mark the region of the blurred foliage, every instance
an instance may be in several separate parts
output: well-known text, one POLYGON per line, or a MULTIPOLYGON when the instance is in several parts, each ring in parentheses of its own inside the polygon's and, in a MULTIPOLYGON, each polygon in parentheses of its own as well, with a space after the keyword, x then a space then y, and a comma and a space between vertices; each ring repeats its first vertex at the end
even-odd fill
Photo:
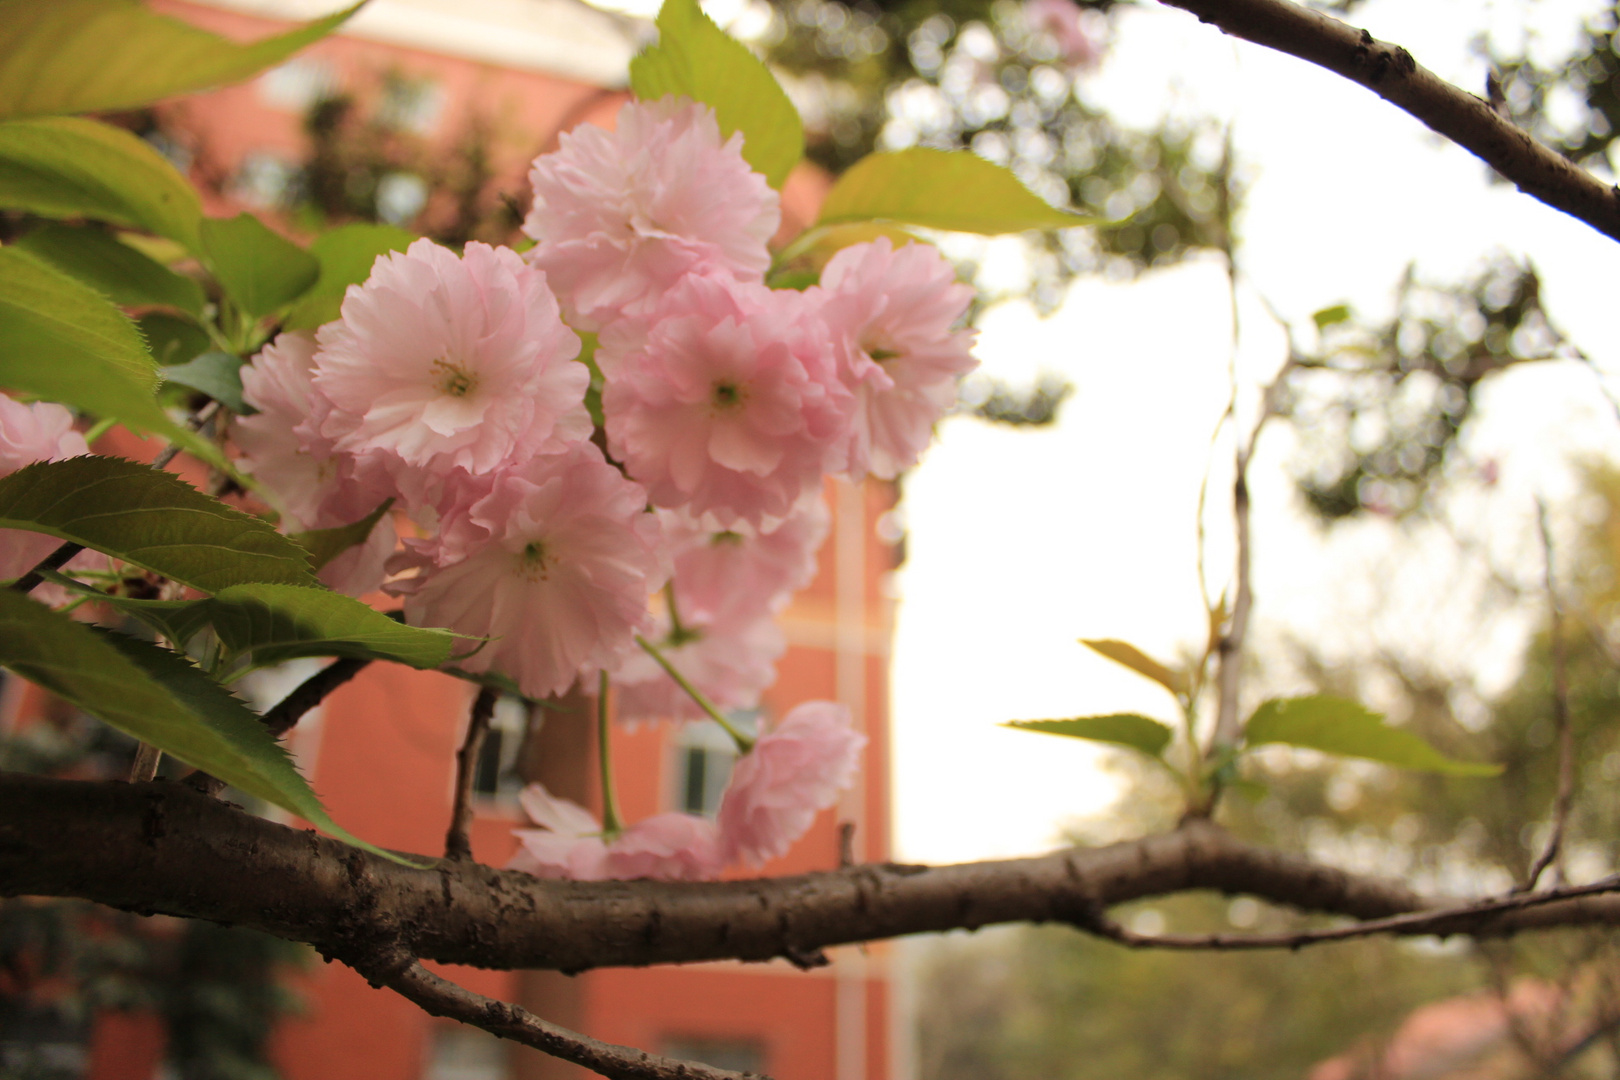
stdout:
POLYGON ((1530 56, 1529 41, 1504 45, 1487 38, 1480 39, 1475 45, 1492 67, 1486 94, 1498 109, 1582 166, 1616 172, 1610 149, 1620 131, 1620 19, 1620 5, 1613 5, 1589 18, 1571 56, 1530 56))
MULTIPOLYGON (((67 1080, 83 1076, 96 1015, 109 1011, 130 1011, 151 1017, 163 1029, 168 1074, 179 1080, 274 1080, 279 1074, 268 1060, 268 1041, 275 1024, 298 1007, 297 998, 278 980, 278 973, 307 960, 304 946, 247 930, 158 916, 145 918, 82 901, 13 898, 0 901, 0 1075, 9 1080, 67 1080)), ((79 778, 125 776, 134 750, 134 741, 54 698, 47 698, 40 717, 0 741, 0 769, 79 778)))
POLYGON ((1475 405, 1477 388, 1487 377, 1515 365, 1569 355, 1563 335, 1549 322, 1541 302, 1539 277, 1532 265, 1497 255, 1470 281, 1440 286, 1419 281, 1410 267, 1396 288, 1396 313, 1385 322, 1366 322, 1344 306, 1317 313, 1318 347, 1313 351, 1296 351, 1279 407, 1301 438, 1295 478, 1309 508, 1328 523, 1365 511, 1397 517, 1417 510, 1438 480, 1475 405))
MULTIPOLYGON (((1133 951, 1066 929, 1042 927, 947 939, 934 948, 922 977, 921 1056, 926 1080, 1087 1080, 1095 1078, 1298 1078, 1328 1058, 1348 1054, 1345 1077, 1526 1080, 1620 1075, 1620 957, 1613 932, 1574 930, 1483 943, 1367 940, 1282 952, 1197 953, 1133 951), (1391 1070, 1379 1064, 1389 1039, 1418 1005, 1467 993, 1504 994, 1527 978, 1554 997, 1550 1014, 1502 1033, 1480 1029, 1474 1057, 1391 1070)), ((1400 722, 1448 753, 1503 762, 1507 771, 1492 780, 1446 778, 1274 748, 1245 759, 1246 798, 1231 792, 1221 808, 1221 821, 1241 836, 1446 895, 1504 891, 1521 881, 1546 842, 1557 784, 1552 650, 1563 649, 1576 768, 1575 799, 1562 855, 1543 879, 1593 880, 1620 869, 1620 528, 1620 469, 1593 466, 1578 501, 1583 530, 1573 551, 1557 551, 1563 638, 1556 647, 1546 626, 1533 640, 1518 679, 1491 699, 1413 657, 1378 654, 1351 663, 1327 661, 1308 647, 1296 646, 1296 674, 1321 690, 1362 698, 1377 684, 1400 722)), ((1249 899, 1197 894, 1124 906, 1113 914, 1140 932, 1285 932, 1317 922, 1249 899)), ((1123 752, 1108 759, 1127 785, 1112 814, 1079 827, 1077 842, 1103 843, 1173 827, 1181 802, 1162 772, 1123 752)))
POLYGON ((1055 205, 1066 205, 1122 224, 1026 238, 1032 278, 1025 294, 1043 311, 1055 309, 1073 276, 1104 271, 1118 278, 1177 261, 1196 248, 1226 249, 1235 196, 1222 131, 1212 122, 1167 122, 1146 131, 1125 128, 1087 98, 1086 77, 1106 51, 1111 0, 1074 4, 1067 0, 994 0, 900 0, 890 3, 784 0, 764 37, 770 59, 785 75, 806 122, 809 157, 835 173, 874 149, 899 149, 914 145, 969 150, 1012 169, 1026 185, 1055 205))

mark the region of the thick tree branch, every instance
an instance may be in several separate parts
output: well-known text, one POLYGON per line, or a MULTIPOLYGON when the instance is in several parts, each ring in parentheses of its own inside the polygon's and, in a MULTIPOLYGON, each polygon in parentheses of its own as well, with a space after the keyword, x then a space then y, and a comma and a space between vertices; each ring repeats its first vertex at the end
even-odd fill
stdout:
MULTIPOLYGON (((464 861, 413 870, 329 839, 253 817, 177 783, 96 783, 0 773, 0 895, 80 896, 126 910, 194 917, 251 927, 310 944, 334 957, 365 956, 383 943, 424 959, 497 968, 539 968, 576 972, 596 967, 800 956, 831 945, 1016 921, 1054 921, 1090 927, 1100 906, 1197 889, 1246 894, 1303 910, 1369 919, 1437 909, 1444 902, 1422 897, 1398 882, 1362 877, 1239 841, 1214 825, 1195 821, 1172 833, 1096 849, 1073 849, 1041 857, 936 867, 869 865, 785 878, 715 883, 549 881, 464 861)), ((1620 923, 1620 896, 1599 894, 1482 915, 1458 931, 1486 937, 1546 926, 1620 923)))
POLYGON ((360 972, 377 985, 391 988, 430 1014, 457 1020, 588 1068, 611 1080, 740 1080, 757 1074, 741 1074, 694 1062, 671 1059, 624 1046, 599 1041, 548 1022, 519 1007, 478 995, 427 970, 418 962, 403 954, 394 954, 392 964, 359 966, 360 972))
POLYGON ((1425 125, 1476 155, 1527 194, 1582 221, 1607 236, 1620 240, 1620 191, 1604 183, 1544 145, 1496 111, 1485 100, 1449 84, 1418 64, 1403 47, 1379 40, 1336 19, 1285 0, 1164 0, 1229 34, 1306 60, 1358 83, 1422 121, 1425 125))

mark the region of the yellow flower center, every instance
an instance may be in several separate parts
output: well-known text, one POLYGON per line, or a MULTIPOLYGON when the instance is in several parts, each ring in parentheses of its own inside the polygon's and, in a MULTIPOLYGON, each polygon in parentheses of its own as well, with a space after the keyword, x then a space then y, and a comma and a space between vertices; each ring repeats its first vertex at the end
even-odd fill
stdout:
POLYGON ((433 361, 431 367, 439 381, 438 385, 441 392, 453 397, 464 398, 476 390, 478 383, 477 376, 464 367, 447 359, 438 359, 433 361))

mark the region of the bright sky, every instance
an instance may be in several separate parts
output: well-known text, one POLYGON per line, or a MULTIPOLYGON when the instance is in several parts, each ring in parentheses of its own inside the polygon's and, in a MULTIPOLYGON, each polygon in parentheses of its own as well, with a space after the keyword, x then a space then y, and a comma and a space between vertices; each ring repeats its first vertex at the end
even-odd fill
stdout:
MULTIPOLYGON (((1217 261, 1200 261, 1123 286, 1083 281, 1049 321, 1016 306, 989 314, 978 351, 988 372, 1021 383, 1043 368, 1063 372, 1078 388, 1053 429, 1020 432, 955 418, 905 488, 909 560, 897 579, 901 600, 894 670, 897 849, 906 860, 951 861, 1040 851, 1054 846, 1063 821, 1103 810, 1117 794, 1086 744, 997 728, 1000 719, 1074 716, 1128 710, 1173 720, 1168 696, 1075 644, 1079 637, 1121 637, 1168 658, 1203 632, 1194 564, 1194 506, 1213 428, 1226 401, 1230 331, 1226 278, 1217 261)), ((1495 247, 1534 258, 1554 320, 1620 385, 1620 345, 1611 320, 1620 249, 1588 228, 1504 186, 1488 186, 1484 166, 1363 90, 1295 59, 1233 42, 1179 10, 1127 8, 1108 65, 1093 77, 1096 96, 1128 121, 1147 123, 1170 107, 1234 118, 1239 159, 1253 167, 1242 257, 1257 288, 1308 335, 1311 312, 1344 300, 1375 316, 1389 312, 1395 282, 1410 259, 1431 279, 1462 279, 1495 247)), ((1440 652, 1471 650, 1493 686, 1510 680, 1525 621, 1495 629, 1458 625, 1461 602, 1447 607, 1426 590, 1449 572, 1442 544, 1402 573, 1389 569, 1380 526, 1347 529, 1324 541, 1300 516, 1283 469, 1289 432, 1271 428, 1254 469, 1258 642, 1286 624, 1336 648, 1411 634, 1439 638, 1440 652)), ((1589 372, 1571 363, 1509 373, 1487 392, 1470 455, 1500 464, 1500 483, 1460 511, 1506 566, 1541 573, 1529 525, 1538 492, 1554 504, 1572 488, 1565 460, 1576 454, 1620 456, 1620 428, 1589 372)), ((1466 45, 1486 20, 1517 27, 1520 2, 1374 0, 1354 20, 1466 89, 1483 87, 1485 70, 1466 45)), ((1244 301, 1241 376, 1252 390, 1281 363, 1280 336, 1251 293, 1244 301)), ((1550 53, 1566 46, 1590 2, 1547 0, 1530 6, 1550 53)), ((1212 583, 1218 592, 1231 549, 1212 514, 1212 583)))

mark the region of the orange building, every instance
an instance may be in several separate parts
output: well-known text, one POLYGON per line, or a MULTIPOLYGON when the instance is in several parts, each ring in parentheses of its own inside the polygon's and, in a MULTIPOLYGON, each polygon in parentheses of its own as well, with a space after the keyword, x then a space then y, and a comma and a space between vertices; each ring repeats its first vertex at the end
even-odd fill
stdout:
MULTIPOLYGON (((527 162, 578 121, 612 122, 629 58, 650 27, 567 0, 373 0, 344 30, 249 83, 163 105, 163 130, 181 136, 164 149, 213 187, 209 210, 220 214, 244 204, 273 212, 308 151, 303 118, 327 94, 382 95, 379 106, 433 154, 452 156, 467 122, 486 125, 489 185, 525 195, 527 162)), ((454 969, 446 974, 480 993, 525 1004, 544 1017, 599 1038, 787 1080, 884 1080, 906 1076, 907 1039, 893 1005, 890 946, 831 950, 831 965, 804 972, 784 962, 592 971, 577 976, 454 969)), ((846 703, 870 739, 862 779, 769 874, 793 873, 889 857, 887 678, 892 610, 884 587, 896 555, 885 524, 895 496, 891 485, 830 483, 834 524, 815 579, 782 618, 790 646, 761 710, 769 718, 808 698, 846 703)), ((447 676, 376 663, 303 719, 291 738, 292 750, 338 822, 376 844, 418 852, 440 851, 451 807, 454 762, 474 688, 447 676)), ((308 1010, 280 1030, 274 1054, 289 1080, 531 1080, 588 1075, 585 1071, 426 1014, 391 992, 374 990, 347 967, 317 964, 296 980, 308 1010)), ((479 771, 474 857, 499 866, 515 851, 516 791, 530 778, 599 811, 588 716, 529 709, 515 699, 500 704, 479 771)), ((668 808, 712 813, 730 767, 731 746, 714 725, 651 724, 614 733, 620 799, 630 821, 668 808)), ((328 0, 154 0, 154 7, 228 37, 257 39, 333 6, 328 0)), ((149 1024, 111 1015, 98 1025, 89 1073, 98 1080, 150 1080, 162 1052, 149 1024)), ((825 179, 805 168, 793 176, 784 195, 784 234, 812 219, 825 179)), ((400 222, 432 209, 405 175, 394 186, 387 209, 400 222)), ((249 691, 267 705, 313 670, 308 666, 268 674, 249 691)))

